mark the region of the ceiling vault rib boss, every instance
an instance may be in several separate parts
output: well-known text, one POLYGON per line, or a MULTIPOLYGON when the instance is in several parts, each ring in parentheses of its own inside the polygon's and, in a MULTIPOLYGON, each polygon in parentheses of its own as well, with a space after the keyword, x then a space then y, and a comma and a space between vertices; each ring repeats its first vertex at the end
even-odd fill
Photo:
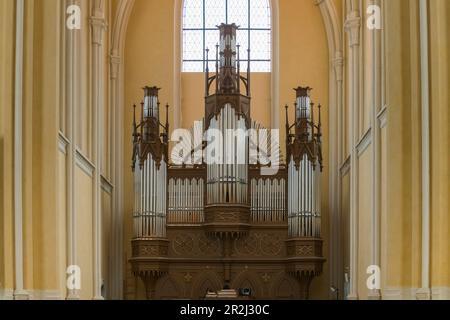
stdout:
MULTIPOLYGON (((211 75, 209 68, 209 49, 206 53, 205 92, 204 142, 201 147, 204 154, 202 163, 169 164, 168 147, 169 126, 166 113, 166 124, 160 124, 159 113, 158 87, 144 87, 145 95, 141 108, 141 124, 136 124, 136 111, 133 126, 133 165, 135 190, 133 254, 130 260, 134 274, 144 282, 148 299, 175 298, 199 299, 211 296, 211 292, 227 288, 249 292, 252 298, 279 298, 308 299, 311 280, 321 274, 324 261, 322 254, 320 199, 320 180, 322 168, 320 105, 317 109, 319 116, 318 124, 314 122, 314 107, 310 98, 310 88, 296 88, 297 100, 295 106, 295 122, 290 126, 286 107, 286 138, 287 161, 274 176, 263 176, 260 169, 271 165, 250 160, 250 146, 267 144, 270 137, 258 134, 256 140, 248 131, 260 132, 265 129, 251 119, 250 108, 250 49, 248 53, 248 65, 245 76, 241 73, 240 50, 236 37, 238 28, 235 24, 223 24, 217 27, 220 31, 220 41, 216 48, 215 73, 211 75), (215 157, 208 147, 214 139, 209 132, 222 132, 220 157, 215 157)), ((272 145, 266 153, 279 154, 279 145, 272 145)))

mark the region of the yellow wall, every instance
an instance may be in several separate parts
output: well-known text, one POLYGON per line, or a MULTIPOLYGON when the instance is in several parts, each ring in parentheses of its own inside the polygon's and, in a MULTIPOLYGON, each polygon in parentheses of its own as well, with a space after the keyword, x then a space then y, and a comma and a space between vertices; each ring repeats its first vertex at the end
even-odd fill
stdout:
POLYGON ((430 24, 430 31, 431 37, 430 41, 431 51, 430 59, 431 71, 431 138, 432 162, 431 167, 432 201, 431 214, 432 256, 431 279, 433 287, 450 287, 450 252, 449 248, 450 240, 450 191, 450 157, 449 148, 450 140, 449 119, 450 99, 448 90, 450 77, 450 2, 443 0, 430 1, 430 14, 432 18, 430 24))
MULTIPOLYGON (((66 298, 66 270, 69 260, 67 254, 67 155, 68 149, 63 138, 67 125, 67 118, 65 94, 65 81, 71 77, 65 67, 64 42, 66 8, 61 0, 25 1, 23 80, 23 110, 22 131, 23 177, 22 186, 23 202, 23 266, 24 288, 30 298, 66 298)), ((14 85, 15 1, 1 1, 0 59, 3 70, 0 76, 0 226, 0 297, 11 298, 15 283, 14 244, 14 215, 13 200, 14 184, 13 137, 14 85)), ((78 256, 84 275, 81 295, 82 299, 93 299, 93 262, 94 250, 92 233, 93 209, 93 180, 77 169, 75 190, 77 226, 76 232, 78 256)), ((89 21, 94 0, 82 0, 82 27, 80 31, 73 31, 78 42, 81 69, 75 82, 79 81, 81 88, 79 99, 78 148, 89 158, 92 154, 91 75, 89 65, 92 48, 89 21)), ((108 148, 110 127, 109 111, 105 106, 104 115, 104 132, 102 136, 105 147, 101 156, 105 176, 109 177, 110 148, 108 148)), ((103 77, 106 85, 109 78, 108 54, 109 50, 107 41, 103 51, 103 77)), ((110 200, 104 204, 106 221, 110 221, 110 200)), ((105 84, 102 94, 107 102, 108 92, 105 84)), ((110 18, 108 8, 111 1, 107 1, 106 19, 110 18)), ((109 264, 105 263, 103 273, 108 274, 109 264)))
MULTIPOLYGON (((351 1, 347 2, 343 12, 344 18, 352 10, 358 11, 361 17, 361 33, 359 53, 361 60, 359 72, 360 80, 359 89, 361 94, 358 114, 356 142, 352 140, 350 98, 354 90, 349 82, 349 64, 346 68, 344 107, 344 142, 341 153, 347 156, 369 130, 371 137, 370 146, 358 160, 358 186, 353 194, 349 191, 344 177, 342 181, 342 215, 348 214, 350 210, 345 204, 353 197, 357 198, 358 208, 356 214, 358 220, 357 295, 359 299, 367 299, 369 294, 365 284, 367 277, 365 270, 372 262, 370 256, 374 247, 371 242, 375 229, 371 219, 373 203, 378 203, 380 218, 379 237, 380 255, 380 265, 382 269, 382 298, 416 299, 416 291, 422 287, 422 229, 422 200, 423 194, 422 167, 423 163, 422 136, 422 78, 421 70, 419 0, 405 1, 377 1, 384 6, 383 30, 374 32, 382 32, 384 41, 384 52, 378 49, 374 51, 371 43, 372 33, 365 26, 367 16, 364 9, 373 1, 363 1, 356 5, 351 1), (379 129, 373 127, 373 99, 378 103, 376 115, 385 106, 386 119, 381 114, 375 123, 379 125, 384 122, 383 127, 379 129), (384 62, 380 69, 375 71, 382 74, 381 80, 374 75, 374 52, 380 52, 384 62), (375 177, 380 181, 380 196, 376 200, 370 188, 375 177), (380 161, 379 176, 373 177, 375 163, 370 160, 378 157, 380 161), (379 145, 374 144, 375 129, 380 131, 379 145), (373 90, 382 86, 386 90, 381 92, 373 90)), ((448 290, 450 273, 448 267, 449 260, 448 177, 449 173, 448 148, 449 135, 448 124, 448 89, 449 71, 448 56, 450 7, 448 1, 429 1, 430 35, 429 47, 431 134, 430 140, 431 148, 431 195, 430 288, 434 299, 448 297, 448 290)), ((347 64, 350 50, 348 32, 344 37, 344 54, 347 64)), ((350 247, 350 242, 346 241, 345 245, 350 247)), ((349 222, 344 218, 343 223, 349 222)))
POLYGON ((8 44, 14 42, 14 29, 15 27, 14 10, 15 1, 11 0, 1 1, 0 8, 0 22, 1 26, 0 31, 0 61, 3 69, 0 75, 0 178, 0 251, 0 290, 5 289, 14 289, 13 276, 13 220, 13 173, 12 169, 13 165, 13 110, 14 52, 14 48, 8 44))

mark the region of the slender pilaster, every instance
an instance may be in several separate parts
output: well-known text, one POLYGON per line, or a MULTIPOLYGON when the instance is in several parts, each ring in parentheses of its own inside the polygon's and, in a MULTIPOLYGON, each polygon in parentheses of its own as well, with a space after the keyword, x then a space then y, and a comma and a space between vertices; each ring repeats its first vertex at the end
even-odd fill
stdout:
POLYGON ((428 17, 428 0, 420 0, 419 4, 420 16, 420 46, 421 68, 421 95, 422 99, 421 103, 422 115, 422 140, 421 144, 422 162, 422 267, 421 286, 416 295, 417 299, 424 300, 428 300, 431 298, 430 279, 430 230, 431 226, 430 221, 430 184, 431 180, 430 161, 430 108, 429 69, 429 41, 428 34, 429 30, 428 17))
POLYGON ((351 150, 350 187, 350 292, 347 299, 358 299, 357 279, 358 273, 358 169, 358 157, 356 148, 359 138, 359 73, 359 60, 360 32, 361 20, 357 11, 353 11, 348 14, 345 24, 346 31, 349 33, 350 59, 350 95, 351 131, 351 139, 350 146, 351 150))
MULTIPOLYGON (((331 199, 336 204, 335 213, 331 222, 332 241, 331 256, 331 263, 332 267, 330 283, 338 288, 340 292, 345 292, 343 287, 344 281, 343 276, 344 272, 343 268, 342 255, 340 251, 341 245, 341 235, 340 231, 341 221, 341 186, 340 175, 334 175, 335 180, 332 185, 336 186, 337 191, 335 195, 330 194, 330 197, 336 197, 331 199)), ((339 169, 344 160, 343 152, 344 148, 343 137, 344 139, 343 128, 343 117, 344 113, 343 100, 343 77, 344 61, 342 52, 338 51, 334 57, 333 64, 336 80, 336 91, 337 102, 336 106, 337 112, 337 131, 338 135, 337 144, 337 161, 334 163, 339 165, 334 172, 339 172, 338 167, 339 169)))
MULTIPOLYGON (((371 84, 372 92, 370 104, 371 119, 370 124, 372 135, 372 208, 371 214, 372 226, 372 234, 371 249, 372 251, 371 264, 381 267, 380 256, 380 228, 381 206, 381 129, 379 125, 378 114, 382 107, 380 104, 381 100, 381 55, 380 30, 375 29, 368 31, 369 37, 367 52, 371 54, 371 63, 369 72, 371 76, 370 80, 371 84)), ((369 290, 368 297, 371 300, 381 300, 381 292, 379 289, 369 290)), ((381 5, 377 1, 375 5, 381 5)))
MULTIPOLYGON (((66 67, 66 95, 67 125, 66 136, 68 140, 68 148, 66 160, 66 173, 67 217, 67 247, 67 266, 77 265, 76 252, 76 218, 75 187, 76 183, 75 178, 76 140, 77 132, 76 127, 77 112, 76 112, 79 100, 79 86, 78 59, 77 41, 76 32, 72 30, 65 29, 66 35, 65 43, 66 67)), ((71 300, 79 300, 79 295, 76 289, 70 289, 67 293, 66 299, 71 300)), ((65 7, 75 3, 71 0, 67 0, 65 7)))
POLYGON ((92 99, 93 121, 93 158, 95 169, 94 175, 93 202, 93 220, 94 252, 94 300, 101 300, 104 298, 101 291, 102 287, 101 247, 102 240, 101 215, 101 175, 102 143, 103 125, 102 117, 104 109, 103 92, 104 88, 103 79, 103 67, 102 57, 103 35, 106 28, 106 24, 103 11, 103 6, 102 1, 96 1, 93 11, 93 15, 90 20, 92 35, 92 99))
POLYGON ((19 300, 29 299, 29 295, 24 289, 23 251, 23 209, 22 204, 23 198, 22 181, 23 177, 22 131, 23 90, 23 66, 24 26, 24 13, 25 5, 24 0, 16 0, 16 25, 15 58, 14 115, 14 222, 15 276, 15 284, 14 299, 19 300))

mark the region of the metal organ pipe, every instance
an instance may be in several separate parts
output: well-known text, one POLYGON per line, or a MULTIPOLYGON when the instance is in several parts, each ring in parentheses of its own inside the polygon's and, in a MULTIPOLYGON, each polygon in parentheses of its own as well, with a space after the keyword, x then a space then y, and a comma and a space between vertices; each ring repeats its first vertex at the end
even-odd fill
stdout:
POLYGON ((317 192, 318 188, 317 181, 320 174, 314 169, 306 154, 301 162, 299 170, 298 171, 292 161, 289 165, 288 172, 289 179, 288 184, 289 197, 288 202, 288 209, 289 231, 291 237, 313 237, 320 236, 320 233, 315 226, 320 219, 319 207, 320 201, 317 196, 317 192))
POLYGON ((204 222, 204 212, 203 208, 204 202, 203 203, 204 196, 203 189, 204 179, 189 178, 176 180, 171 178, 169 182, 169 192, 168 196, 170 200, 170 204, 168 212, 167 224, 198 224, 204 222))
MULTIPOLYGON (((256 223, 280 223, 286 221, 284 213, 286 208, 285 203, 285 179, 269 178, 265 179, 259 178, 260 179, 253 178, 251 181, 251 212, 252 221, 256 223)), ((289 201, 292 201, 293 197, 289 197, 289 201)))
MULTIPOLYGON (((166 237, 166 230, 167 188, 167 165, 163 160, 158 169, 150 153, 142 167, 136 168, 134 177, 135 181, 135 191, 136 193, 134 213, 134 236, 141 239, 158 237, 166 237)), ((169 183, 169 188, 172 186, 169 183)))
POLYGON ((246 127, 244 118, 238 116, 229 103, 221 111, 219 115, 211 120, 210 129, 216 129, 223 134, 223 143, 221 147, 222 157, 222 163, 208 164, 207 169, 208 183, 207 204, 242 203, 247 203, 248 182, 247 177, 248 149, 248 139, 246 138, 244 144, 239 143, 241 139, 235 135, 235 130, 240 129, 246 132, 246 127), (244 164, 241 164, 241 159, 245 159, 244 164))

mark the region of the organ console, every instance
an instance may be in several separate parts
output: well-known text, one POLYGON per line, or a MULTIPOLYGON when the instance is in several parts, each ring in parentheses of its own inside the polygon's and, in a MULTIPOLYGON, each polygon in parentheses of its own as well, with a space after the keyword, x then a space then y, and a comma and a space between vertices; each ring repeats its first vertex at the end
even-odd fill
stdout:
MULTIPOLYGON (((282 158, 279 144, 272 145, 264 156, 253 158, 251 152, 261 152, 271 139, 263 127, 251 119, 250 106, 250 54, 245 76, 240 70, 240 49, 236 39, 238 27, 234 24, 218 25, 221 40, 216 47, 215 72, 211 74, 207 63, 205 73, 205 116, 200 125, 205 142, 200 146, 204 158, 199 162, 194 161, 180 165, 171 164, 168 154, 168 142, 169 126, 167 116, 165 125, 160 122, 159 87, 144 87, 144 99, 141 105, 141 121, 136 123, 136 107, 134 107, 133 136, 134 206, 133 220, 134 234, 132 242, 133 255, 130 260, 134 274, 144 281, 148 299, 168 298, 205 298, 206 289, 220 290, 224 287, 249 288, 255 298, 279 298, 288 296, 301 299, 308 298, 310 284, 313 278, 320 275, 325 260, 322 255, 320 195, 320 180, 323 164, 321 148, 322 142, 320 106, 315 109, 310 96, 311 88, 296 88, 295 121, 290 125, 286 109, 286 165, 282 158), (262 160, 269 157, 277 162, 279 169, 275 175, 265 177, 260 170, 273 164, 262 160), (172 283, 174 288, 193 287, 168 294, 166 282, 172 283), (280 285, 287 279, 294 284, 287 287, 280 285), (316 112, 319 116, 318 124, 313 120, 316 112)), ((200 129, 195 125, 190 132, 194 134, 200 129)), ((187 146, 195 153, 198 146, 187 146)), ((209 61, 209 49, 206 56, 209 61)))

